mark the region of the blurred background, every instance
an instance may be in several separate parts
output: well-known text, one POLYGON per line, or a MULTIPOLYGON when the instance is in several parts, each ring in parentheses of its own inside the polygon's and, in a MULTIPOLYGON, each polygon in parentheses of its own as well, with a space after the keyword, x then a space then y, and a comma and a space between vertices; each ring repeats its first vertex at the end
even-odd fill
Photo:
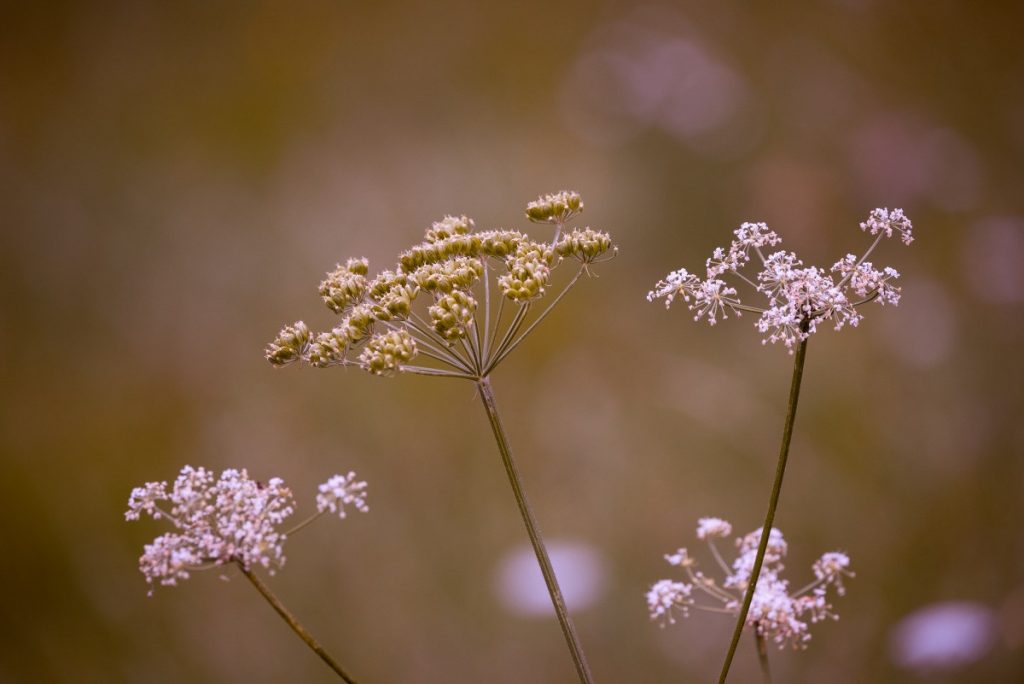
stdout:
MULTIPOLYGON (((700 682, 716 674, 732 627, 725 616, 700 614, 662 630, 648 619, 643 594, 656 579, 675 576, 662 555, 689 545, 711 569, 693 534, 698 516, 723 516, 742 534, 760 526, 776 458, 792 363, 782 348, 763 347, 749 317, 709 327, 643 297, 670 269, 699 267, 743 220, 766 220, 806 262, 825 265, 868 244, 857 226, 875 206, 903 207, 916 225, 912 248, 888 241, 873 261, 901 270, 904 301, 898 309, 873 307, 859 329, 821 332, 811 343, 794 445, 777 524, 789 539, 788 577, 799 587, 822 551, 846 550, 857 574, 836 606, 842 620, 815 625, 808 650, 771 652, 778 682, 1022 681, 1024 676, 1024 446, 1021 349, 1024 294, 1024 60, 1021 5, 941 1, 821 0, 799 4, 576 2, 24 3, 4 7, 0 21, 0 509, 3 517, 0 679, 5 682, 330 682, 333 677, 238 574, 201 573, 148 599, 136 558, 163 526, 122 519, 129 491, 147 480, 172 480, 182 465, 248 468, 254 478, 284 477, 307 512, 317 483, 351 468, 370 483, 370 514, 321 522, 288 541, 288 564, 270 583, 320 640, 364 682, 572 682, 574 675, 555 620, 535 600, 522 527, 482 410, 469 384, 416 377, 381 379, 343 370, 271 369, 262 350, 282 325, 300 318, 321 329, 334 320, 315 292, 323 273, 348 256, 365 256, 381 270, 445 213, 466 213, 481 227, 525 228, 524 204, 543 192, 576 188, 587 203, 582 222, 613 233, 621 255, 578 288, 492 380, 542 528, 557 552, 579 631, 600 682, 700 682)), ((753 642, 743 641, 734 680, 756 678, 753 642)))

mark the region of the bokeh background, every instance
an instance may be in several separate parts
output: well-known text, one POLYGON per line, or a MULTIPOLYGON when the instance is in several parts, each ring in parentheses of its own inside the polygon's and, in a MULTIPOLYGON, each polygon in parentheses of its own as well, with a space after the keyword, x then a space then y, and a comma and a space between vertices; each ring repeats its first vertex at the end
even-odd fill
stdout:
MULTIPOLYGON (((834 0, 797 3, 640 3, 571 2, 8 3, 0 20, 0 482, 1 548, 0 680, 14 682, 329 682, 332 676, 239 576, 203 573, 150 599, 136 565, 143 544, 164 528, 122 519, 129 490, 147 480, 171 480, 183 464, 248 468, 254 477, 285 477, 307 511, 317 482, 352 468, 371 483, 371 514, 321 522, 288 542, 288 564, 271 584, 320 639, 365 682, 572 682, 574 676, 555 621, 510 589, 528 575, 515 560, 526 540, 482 411, 469 384, 413 377, 380 380, 355 371, 270 368, 261 351, 284 322, 331 323, 315 287, 337 260, 364 255, 382 269, 444 213, 467 213, 482 227, 526 227, 521 210, 540 193, 568 187, 584 194, 586 223, 613 233, 621 249, 494 376, 495 388, 543 530, 566 558, 563 583, 588 589, 570 598, 597 679, 604 682, 708 682, 717 670, 731 627, 723 616, 698 615, 664 630, 648 620, 643 595, 652 581, 673 575, 661 556, 693 541, 698 516, 725 516, 741 533, 759 527, 774 465, 792 362, 782 348, 762 347, 748 317, 710 328, 643 298, 656 280, 679 266, 694 268, 744 220, 767 220, 807 262, 825 265, 867 244, 856 225, 876 206, 904 207, 919 237, 910 249, 890 241, 875 259, 903 272, 904 301, 898 309, 874 307, 859 329, 822 333, 812 341, 790 470, 777 523, 790 541, 789 574, 800 585, 823 550, 847 550, 858 574, 837 606, 842 620, 816 625, 809 649, 771 654, 780 682, 1021 681, 1024 677, 1024 447, 1021 346, 1024 293, 1024 12, 1018 3, 834 0), (905 635, 907 615, 953 600, 961 617, 931 623, 924 650, 905 635)), ((755 679, 754 648, 744 641, 735 681, 755 679)))

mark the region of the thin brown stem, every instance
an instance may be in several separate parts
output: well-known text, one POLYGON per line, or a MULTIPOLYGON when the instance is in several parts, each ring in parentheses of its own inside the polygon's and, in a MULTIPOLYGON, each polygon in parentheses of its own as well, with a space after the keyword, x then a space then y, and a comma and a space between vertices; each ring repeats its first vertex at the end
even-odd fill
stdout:
MULTIPOLYGON (((764 524, 762 530, 756 557, 747 586, 744 599, 733 634, 730 646, 725 658, 719 678, 719 684, 725 684, 746 620, 760 574, 779 499, 787 462, 799 396, 806 354, 807 337, 799 343, 795 356, 787 413, 785 420, 782 441, 776 471, 764 524)), ((801 332, 807 334, 808 322, 805 318, 801 325, 801 332)))
POLYGON ((283 533, 286 537, 294 534, 307 526, 316 520, 324 514, 324 511, 318 511, 293 526, 283 533))
POLYGON ((592 684, 592 676, 580 642, 563 597, 552 565, 537 523, 528 500, 514 459, 498 413, 494 395, 488 377, 482 377, 476 383, 497 443, 507 475, 546 584, 555 611, 573 660, 581 684, 592 684))
POLYGON ((343 680, 349 684, 356 684, 356 680, 337 663, 299 622, 260 578, 240 562, 236 562, 241 571, 265 599, 300 638, 343 680))

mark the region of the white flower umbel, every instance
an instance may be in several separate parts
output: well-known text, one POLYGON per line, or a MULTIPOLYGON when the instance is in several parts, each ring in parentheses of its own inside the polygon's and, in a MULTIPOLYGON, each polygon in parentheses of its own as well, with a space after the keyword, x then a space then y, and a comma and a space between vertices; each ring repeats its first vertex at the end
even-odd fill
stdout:
POLYGON ((739 316, 746 312, 759 314, 755 324, 765 343, 781 342, 792 354, 797 344, 815 332, 819 323, 829 321, 837 331, 846 326, 857 326, 863 317, 856 309, 871 301, 892 305, 898 304, 900 289, 893 284, 900 274, 892 268, 875 269, 866 259, 882 239, 897 233, 907 246, 913 241, 911 222, 900 209, 875 209, 860 227, 876 237, 862 256, 847 255, 828 269, 805 265, 793 252, 779 251, 767 253, 765 248, 781 244, 781 238, 763 223, 745 223, 734 232, 735 238, 727 249, 717 247, 706 263, 706 280, 683 269, 671 272, 647 294, 648 302, 663 297, 667 308, 680 296, 695 314, 694 320, 706 319, 711 326, 732 314, 739 316), (763 305, 755 306, 743 303, 736 288, 731 286, 726 277, 748 286, 762 298, 763 305), (743 274, 743 269, 752 259, 756 255, 762 269, 752 277, 743 274))
POLYGON ((169 492, 167 482, 150 482, 132 490, 125 515, 127 520, 139 520, 143 513, 157 520, 168 520, 175 529, 158 537, 145 547, 139 562, 141 571, 150 585, 176 586, 178 582, 189 578, 191 572, 236 563, 246 572, 259 565, 272 574, 285 564, 283 545, 288 535, 306 524, 326 510, 344 517, 344 505, 351 505, 362 511, 366 510, 365 494, 366 482, 356 482, 353 472, 344 477, 336 475, 321 486, 317 499, 319 513, 287 531, 280 529, 285 520, 294 513, 295 505, 291 491, 279 477, 263 482, 251 479, 246 470, 227 469, 217 478, 211 470, 184 466, 169 492))
MULTIPOLYGON (((824 619, 839 619, 828 599, 829 588, 834 587, 837 595, 845 594, 841 579, 855 576, 849 569, 850 561, 846 554, 839 552, 824 553, 812 566, 815 580, 795 591, 790 590, 788 580, 782 579, 783 563, 788 547, 781 532, 774 528, 770 531, 768 548, 745 625, 760 637, 772 640, 780 647, 805 648, 810 639, 809 626, 824 619)), ((738 555, 731 564, 726 564, 714 540, 731 534, 731 524, 718 518, 702 518, 698 523, 697 536, 706 542, 722 576, 719 581, 701 572, 697 563, 685 548, 664 557, 669 564, 683 569, 687 581, 658 580, 646 594, 650 617, 663 625, 675 623, 674 611, 686 617, 691 609, 738 615, 749 580, 761 533, 760 528, 737 540, 738 555), (700 595, 707 600, 698 603, 700 595)))
MULTIPOLYGON (((285 532, 278 529, 295 510, 292 494, 279 477, 265 482, 250 479, 246 470, 225 469, 218 480, 211 470, 184 466, 169 492, 166 482, 150 482, 132 490, 125 516, 128 521, 139 520, 143 512, 157 520, 167 519, 175 529, 147 544, 139 564, 153 595, 154 582, 168 587, 189 578, 191 572, 234 564, 297 635, 347 684, 355 684, 355 680, 302 625, 253 569, 260 565, 272 574, 284 564, 283 545, 287 537, 329 510, 345 517, 344 504, 366 512, 365 494, 366 482, 356 482, 353 472, 345 476, 335 475, 321 486, 317 498, 318 512, 285 532)), ((308 330, 299 323, 290 329, 294 340, 308 340, 308 330)), ((341 300, 350 295, 352 289, 336 288, 331 296, 341 300)))
POLYGON ((366 482, 356 481, 354 472, 350 472, 345 476, 335 475, 319 486, 319 492, 316 498, 318 511, 336 513, 343 519, 346 515, 345 506, 350 505, 362 512, 368 512, 368 507, 366 503, 366 482))

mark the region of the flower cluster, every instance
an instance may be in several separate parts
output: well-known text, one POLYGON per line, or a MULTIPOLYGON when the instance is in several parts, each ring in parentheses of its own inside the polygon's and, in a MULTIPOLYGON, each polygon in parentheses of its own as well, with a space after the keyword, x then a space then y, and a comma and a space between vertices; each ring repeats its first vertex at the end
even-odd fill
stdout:
MULTIPOLYGON (((829 587, 834 587, 837 595, 844 595, 843 577, 852 577, 849 556, 840 552, 825 553, 812 565, 815 580, 796 591, 790 591, 788 581, 780 578, 788 546, 781 532, 773 528, 770 532, 764 560, 745 625, 782 647, 788 645, 802 649, 810 638, 808 623, 815 623, 827 618, 838 619, 827 597, 829 587)), ((761 534, 760 528, 737 540, 738 555, 731 565, 727 564, 714 540, 728 537, 733 532, 729 522, 716 518, 703 518, 698 522, 697 537, 708 544, 711 553, 725 577, 720 583, 697 569, 697 563, 684 547, 664 557, 669 564, 684 569, 687 581, 660 580, 646 593, 650 619, 661 621, 662 625, 674 623, 676 612, 686 618, 691 608, 739 614, 752 571, 761 534), (710 605, 698 604, 694 595, 695 590, 710 600, 710 605)))
POLYGON ((912 243, 912 224, 900 209, 875 209, 860 228, 877 237, 862 256, 847 255, 835 263, 829 270, 804 264, 793 252, 767 250, 781 244, 781 238, 764 223, 744 223, 734 233, 735 237, 728 249, 716 248, 706 263, 706 279, 683 269, 674 271, 657 283, 647 297, 648 301, 663 297, 668 308, 677 296, 686 301, 696 320, 706 319, 712 326, 732 313, 752 312, 760 315, 755 327, 765 336, 763 342, 782 342, 792 353, 794 345, 808 338, 822 321, 830 321, 836 330, 857 325, 863 319, 857 308, 871 301, 894 305, 898 304, 901 290, 892 283, 899 277, 898 271, 887 267, 878 271, 867 258, 882 238, 898 233, 905 244, 912 243), (743 304, 736 288, 726 282, 725 277, 732 277, 750 286, 766 299, 766 306, 758 307, 743 304), (740 272, 752 259, 755 255, 763 268, 752 280, 740 272))
MULTIPOLYGON (((169 492, 167 482, 149 482, 131 492, 125 516, 126 520, 139 520, 143 513, 156 520, 167 519, 176 530, 162 535, 146 546, 138 564, 147 582, 170 586, 189 578, 191 572, 237 562, 247 569, 260 565, 272 573, 284 565, 283 545, 288 534, 278 528, 295 510, 292 492, 279 477, 263 482, 251 479, 246 470, 227 469, 218 478, 209 469, 184 466, 169 492)), ((351 505, 361 511, 366 511, 365 492, 366 482, 356 482, 351 471, 346 477, 335 476, 322 485, 317 497, 318 515, 326 511, 345 517, 344 505, 351 505)))
POLYGON ((355 473, 350 471, 346 476, 337 475, 333 476, 326 482, 319 486, 316 498, 317 508, 320 513, 327 511, 338 514, 343 520, 346 516, 345 505, 352 506, 362 512, 368 512, 368 506, 366 502, 366 493, 367 483, 355 480, 355 473))
POLYGON ((370 279, 367 259, 349 259, 328 274, 318 290, 327 307, 343 319, 329 331, 313 335, 302 321, 285 327, 266 350, 266 358, 276 367, 302 360, 316 367, 354 364, 377 376, 402 371, 481 378, 533 327, 523 327, 529 307, 546 294, 554 270, 565 258, 579 261, 580 272, 616 252, 608 234, 587 228, 563 232, 567 223, 584 209, 578 192, 561 191, 529 203, 525 214, 532 221, 556 226, 554 239, 540 242, 519 231, 499 229, 475 231, 475 221, 465 216, 446 216, 427 229, 424 241, 400 254, 397 266, 370 279), (491 309, 491 289, 503 295, 495 311, 491 309), (506 301, 516 312, 510 319, 501 320, 506 301), (412 366, 411 361, 421 355, 429 359, 426 366, 412 366))

